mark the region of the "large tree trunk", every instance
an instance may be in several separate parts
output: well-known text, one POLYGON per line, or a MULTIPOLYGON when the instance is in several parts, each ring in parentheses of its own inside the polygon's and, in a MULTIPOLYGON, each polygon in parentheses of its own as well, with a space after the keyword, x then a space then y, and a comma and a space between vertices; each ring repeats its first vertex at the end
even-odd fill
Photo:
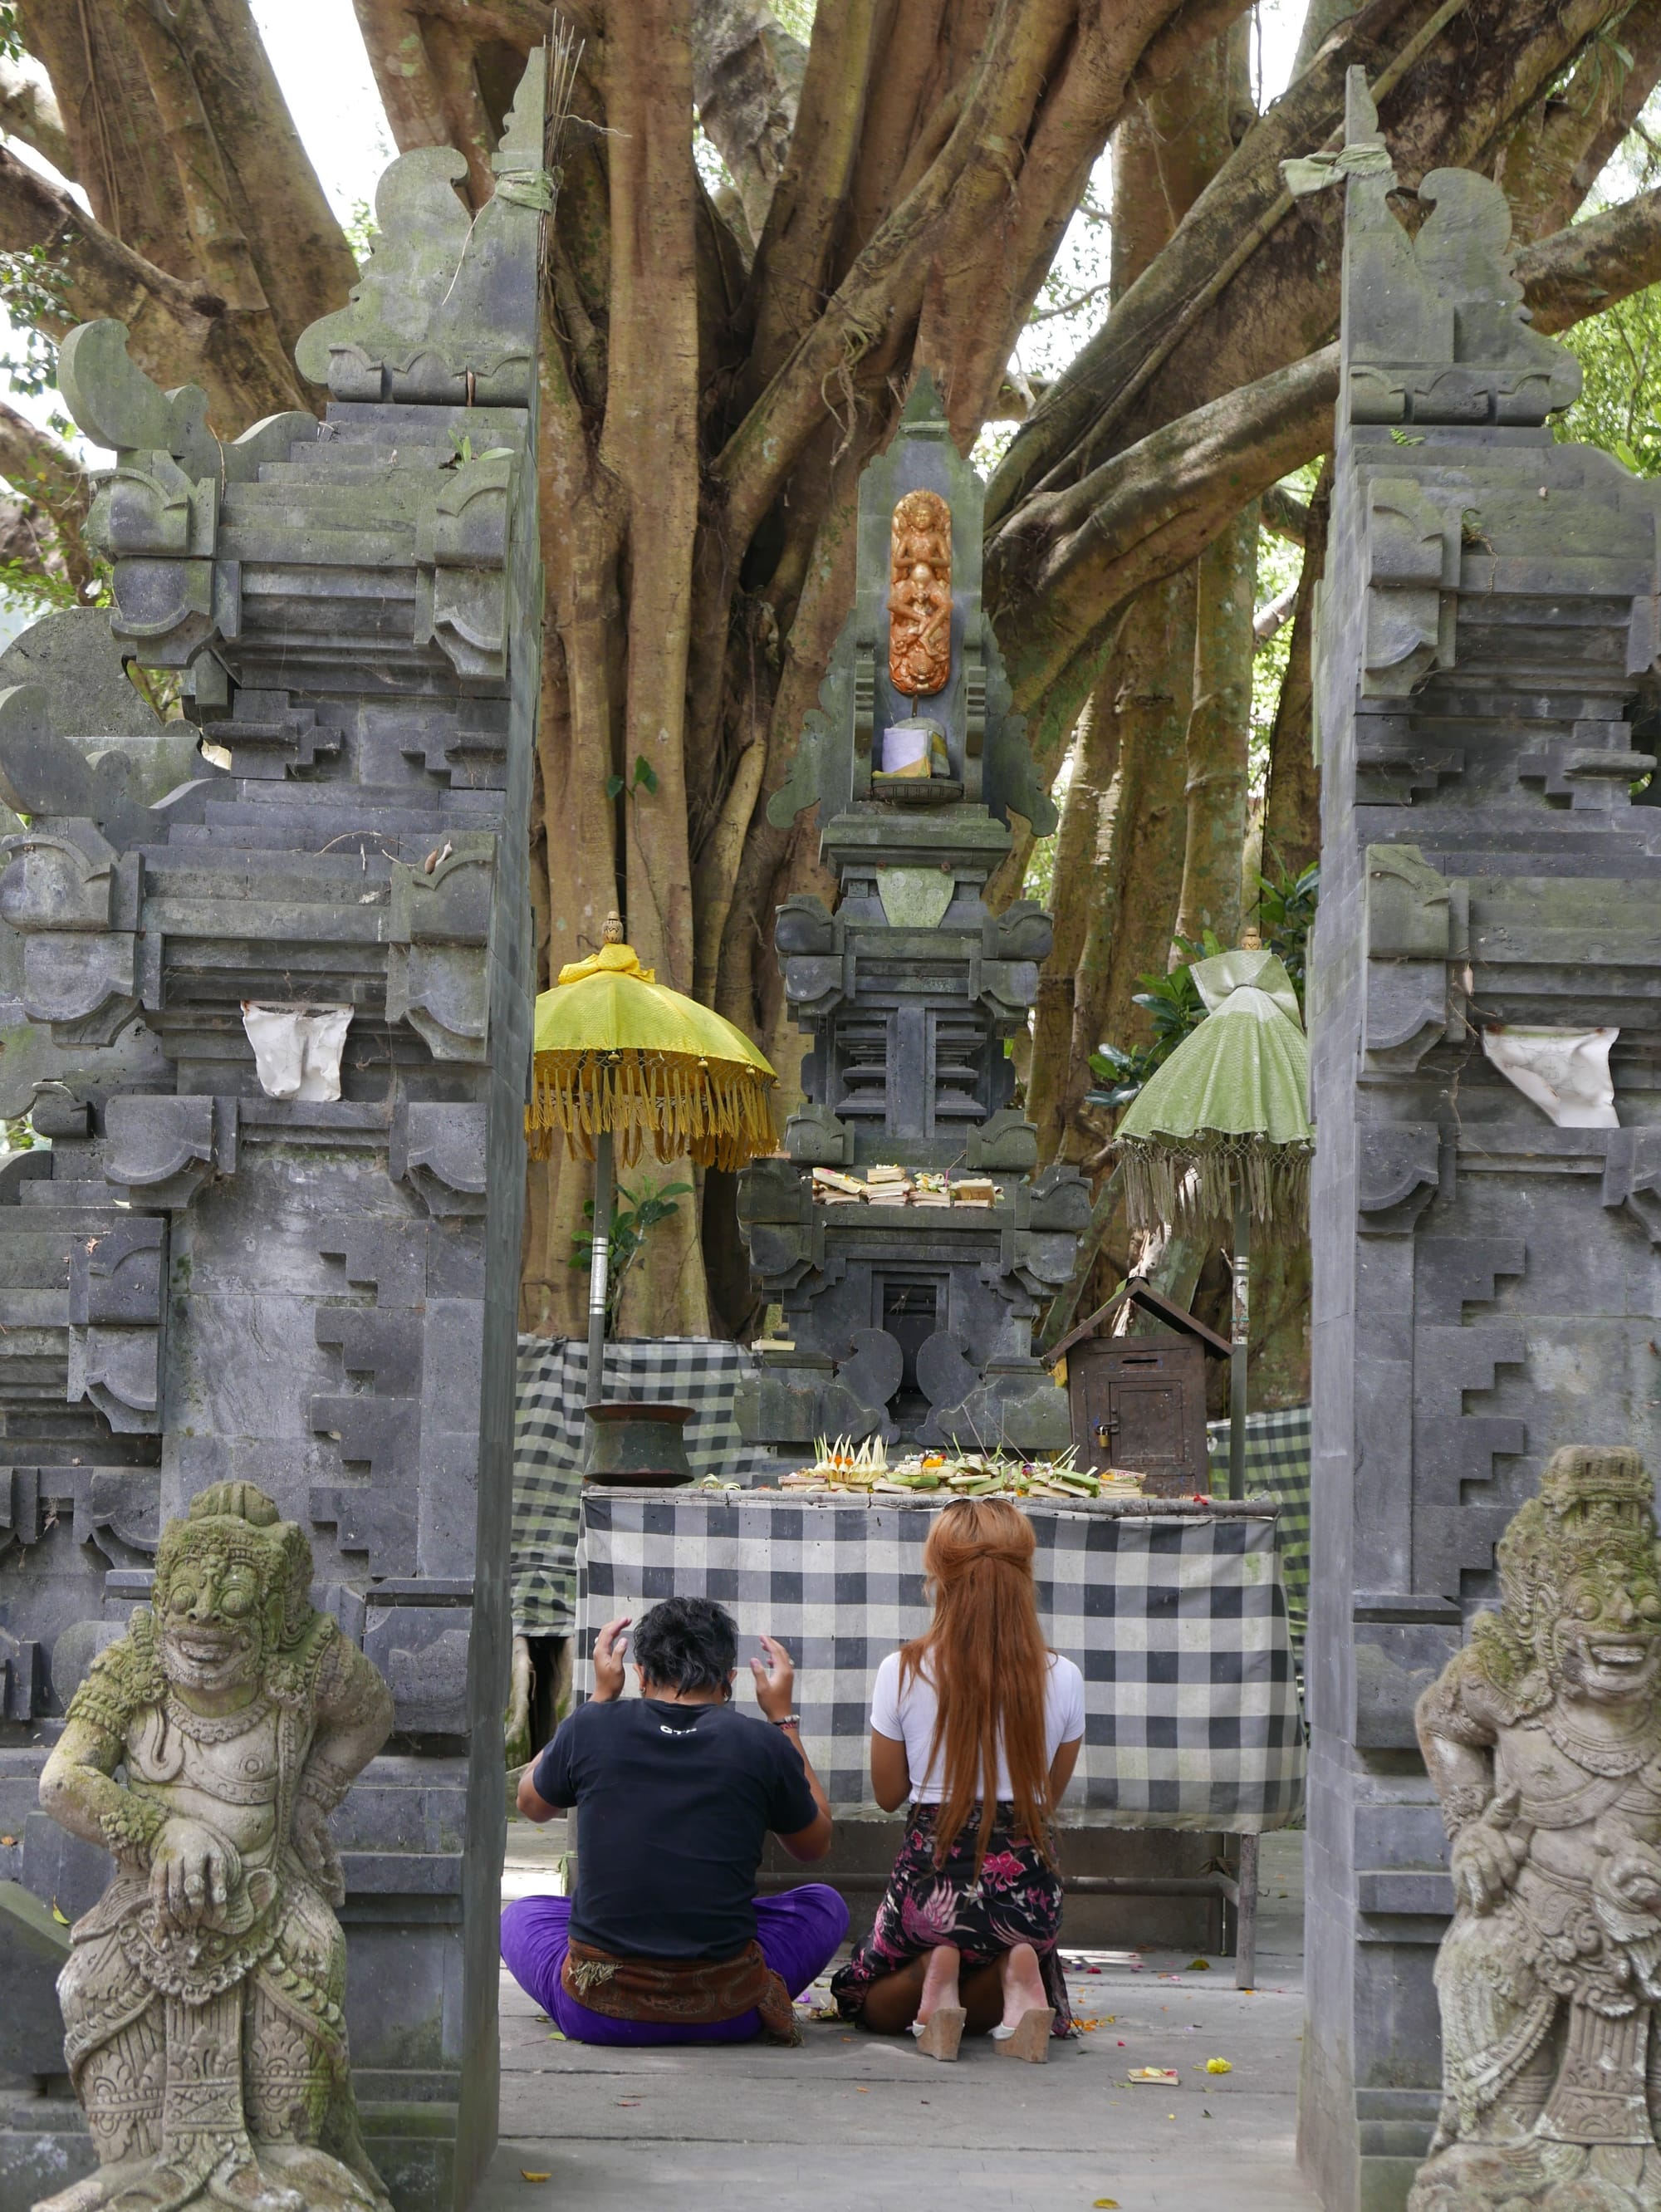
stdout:
MULTIPOLYGON (((1130 1003, 1143 973, 1164 969, 1184 877, 1183 748, 1193 704, 1196 578, 1158 583, 1133 602, 1105 644, 1106 662, 1077 726, 1053 870, 1056 941, 1042 975, 1035 1019, 1028 1111, 1038 1126, 1040 1159, 1079 1159, 1099 1148, 1099 1136, 1079 1119, 1090 1078, 1088 1056, 1105 1037, 1124 1044, 1145 1030, 1145 1017, 1130 1003)), ((1212 43, 1177 84, 1149 94, 1124 117, 1114 137, 1112 283, 1116 297, 1128 289, 1157 257, 1250 120, 1243 24, 1212 43)), ((1196 793, 1196 836, 1204 835, 1204 797, 1196 793)))
POLYGON ((1288 657, 1271 732, 1263 844, 1265 874, 1274 878, 1297 875, 1319 856, 1319 775, 1314 756, 1312 655, 1316 592, 1325 568, 1331 485, 1330 470, 1324 466, 1311 501, 1305 526, 1304 555, 1288 657))
POLYGON ((1241 862, 1247 828, 1248 746, 1252 690, 1258 509, 1254 501, 1222 531, 1197 562, 1193 701, 1185 736, 1185 820, 1184 862, 1177 935, 1197 944, 1209 930, 1228 948, 1238 944, 1241 927, 1241 862))

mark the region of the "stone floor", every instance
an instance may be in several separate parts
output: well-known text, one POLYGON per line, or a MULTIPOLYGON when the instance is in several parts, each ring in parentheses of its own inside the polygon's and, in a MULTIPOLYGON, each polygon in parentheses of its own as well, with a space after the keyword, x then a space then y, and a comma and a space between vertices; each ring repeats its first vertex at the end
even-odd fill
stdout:
MULTIPOLYGON (((809 2020, 803 2047, 609 2052, 550 2039, 549 2023, 503 1975, 501 2144, 476 2212, 581 2205, 584 2212, 631 2212, 660 2204, 683 2212, 815 2212, 830 2202, 874 2212, 1074 2212, 1109 2199, 1127 2212, 1187 2212, 1212 2203, 1238 2212, 1315 2212, 1294 2164, 1296 2086, 1302 2021, 1301 1835, 1265 1838, 1262 1856, 1258 1991, 1236 1991, 1230 1960, 1194 1972, 1191 1954, 1147 1951, 1135 1967, 1107 1954, 1096 1971, 1069 1973, 1076 2014, 1098 2024, 1040 2069, 1003 2060, 987 2043, 969 2044, 955 2066, 934 2065, 904 2042, 809 2020), (1180 2087, 1128 2084, 1130 2067, 1175 2067, 1180 2087), (1227 2057, 1233 2071, 1210 2076, 1204 2061, 1227 2057)), ((515 1896, 553 1886, 548 1838, 512 1824, 504 1890, 515 1896)))

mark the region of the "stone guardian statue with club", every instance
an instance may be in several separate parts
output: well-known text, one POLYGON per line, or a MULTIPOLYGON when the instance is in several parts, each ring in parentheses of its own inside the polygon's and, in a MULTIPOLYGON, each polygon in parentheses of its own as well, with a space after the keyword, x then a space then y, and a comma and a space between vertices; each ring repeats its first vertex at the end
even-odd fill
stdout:
POLYGON ((1571 1448, 1553 1455, 1538 1495, 1520 1508, 1497 1547, 1501 1607, 1476 1619, 1470 1638, 1417 1705, 1417 1731, 1451 1839, 1456 1908, 1435 1968, 1443 2033, 1444 2097, 1440 2128, 1409 2199, 1409 2212, 1653 2212, 1661 2207, 1661 1580, 1650 1477, 1632 1449, 1571 1448))
POLYGON ((390 1733, 392 1702, 380 1674, 308 1600, 313 1565, 306 1537, 252 1485, 233 1480, 206 1489, 161 1535, 151 1606, 96 1660, 70 1702, 64 1732, 41 1776, 41 1801, 61 1826, 112 1852, 118 1869, 102 1899, 72 1928, 70 1960, 59 1979, 68 2066, 100 2161, 96 2172, 38 2206, 35 2212, 165 2212, 210 2203, 258 2212, 389 2212, 388 2199, 361 2143, 349 2073, 344 2023, 345 1941, 335 1912, 344 1887, 326 1820, 390 1733))

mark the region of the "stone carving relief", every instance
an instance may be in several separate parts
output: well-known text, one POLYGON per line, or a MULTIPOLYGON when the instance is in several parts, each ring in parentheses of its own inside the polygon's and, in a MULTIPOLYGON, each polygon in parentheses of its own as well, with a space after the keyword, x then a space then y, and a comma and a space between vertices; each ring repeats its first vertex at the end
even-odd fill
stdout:
POLYGON ((390 2212, 359 2133, 343 2027, 346 1943, 333 1909, 345 1891, 327 1820, 391 1730, 393 1704, 379 1673, 308 1600, 313 1564, 305 1535, 252 1485, 231 1481, 208 1488, 161 1534, 151 1608, 93 1661, 40 1780, 42 1804, 66 1830, 112 1853, 118 1871, 102 1899, 72 1928, 70 1960, 59 1979, 67 2062, 100 2161, 96 2173, 44 2202, 36 2212, 178 2212, 199 2202, 281 2212, 390 2212))
POLYGON ((1440 2125, 1409 2200, 1409 2212, 1518 2212, 1531 2205, 1600 2207, 1600 2212, 1652 2212, 1661 2203, 1656 2006, 1661 2002, 1661 1586, 1651 1480, 1635 1451, 1573 1447, 1554 1454, 1537 1496, 1513 1516, 1497 1552, 1502 1598, 1417 1704, 1417 1734, 1452 1840, 1456 1909, 1435 1968, 1443 2033, 1444 2095, 1440 2125))

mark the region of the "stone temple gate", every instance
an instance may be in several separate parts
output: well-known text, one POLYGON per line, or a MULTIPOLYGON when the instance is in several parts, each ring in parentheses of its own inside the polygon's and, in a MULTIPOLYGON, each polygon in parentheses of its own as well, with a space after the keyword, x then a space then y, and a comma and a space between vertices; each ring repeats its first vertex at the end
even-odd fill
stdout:
POLYGON ((319 1601, 382 1670, 396 1698, 396 1732, 335 1823, 348 1876, 349 2027, 370 2150, 402 2212, 464 2204, 495 2140, 498 1900, 512 1394, 531 993, 527 842, 542 606, 534 471, 543 69, 534 55, 494 165, 504 188, 471 224, 452 189, 463 157, 439 148, 396 161, 379 191, 379 243, 351 305, 305 333, 299 364, 331 395, 325 416, 282 415, 222 446, 195 389, 162 394, 129 359, 120 325, 84 325, 64 346, 62 385, 82 428, 115 453, 91 526, 113 566, 114 609, 49 616, 1 657, 0 795, 12 810, 0 879, 0 1108, 50 1139, 0 1171, 0 2207, 14 2212, 92 2164, 74 2101, 48 2091, 64 2063, 49 1978, 27 1980, 31 1913, 84 1911, 105 1886, 108 1862, 34 1809, 38 1773, 77 1680, 147 1594, 159 1524, 213 1481, 252 1479, 309 1534, 319 1601), (161 722, 123 671, 130 659, 182 685, 186 720, 161 722))
POLYGON ((1634 479, 1600 452, 1555 441, 1546 420, 1579 392, 1579 365, 1521 318, 1500 189, 1466 171, 1435 171, 1419 185, 1423 225, 1411 239, 1386 202, 1392 184, 1363 78, 1351 72, 1342 374, 1318 686, 1324 801, 1322 892, 1311 981, 1316 1158, 1307 1969, 1311 2001, 1300 2112, 1303 2162, 1329 2208, 1398 2208, 1432 2134, 1441 2084, 1432 1964, 1452 1902, 1441 1822, 1415 1747, 1412 1707, 1494 1591, 1494 1543, 1560 1444, 1630 1444, 1661 1462, 1661 800, 1657 691, 1659 486, 1634 479))

